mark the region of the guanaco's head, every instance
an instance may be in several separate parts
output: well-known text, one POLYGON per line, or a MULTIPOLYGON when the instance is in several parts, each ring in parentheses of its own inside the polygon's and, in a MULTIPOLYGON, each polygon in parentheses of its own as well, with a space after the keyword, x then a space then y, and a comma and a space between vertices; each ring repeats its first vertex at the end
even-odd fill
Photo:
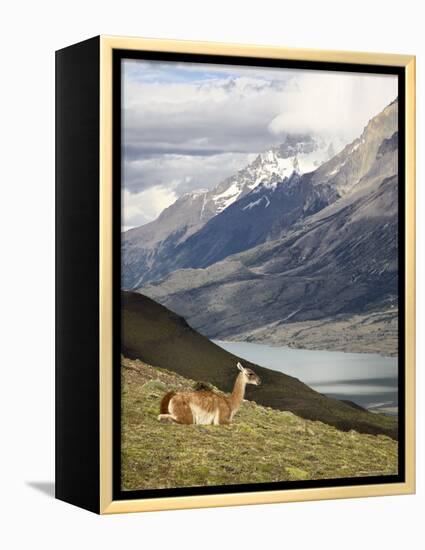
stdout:
POLYGON ((261 380, 259 376, 252 371, 251 369, 243 367, 243 366, 239 361, 237 364, 238 369, 240 370, 244 377, 247 384, 259 385, 261 384, 261 380))

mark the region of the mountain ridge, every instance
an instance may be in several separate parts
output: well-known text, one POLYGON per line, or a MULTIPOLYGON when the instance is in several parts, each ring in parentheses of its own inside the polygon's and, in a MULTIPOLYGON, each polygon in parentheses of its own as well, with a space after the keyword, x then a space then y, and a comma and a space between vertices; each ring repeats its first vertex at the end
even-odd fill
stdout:
POLYGON ((211 190, 205 190, 188 193, 179 198, 169 207, 164 210, 156 220, 140 227, 131 229, 123 233, 122 238, 123 275, 122 286, 127 289, 136 288, 145 282, 157 279, 158 275, 155 271, 155 265, 162 263, 175 254, 175 249, 199 231, 210 220, 246 195, 263 182, 277 182, 289 177, 294 173, 300 174, 315 168, 317 164, 325 161, 331 153, 331 142, 316 139, 311 136, 302 134, 294 135, 286 135, 285 141, 279 145, 259 154, 252 162, 232 176, 228 177, 211 190))
MULTIPOLYGON (((230 339, 237 338, 264 341, 269 337, 277 344, 289 343, 285 331, 285 323, 338 319, 345 320, 353 316, 369 316, 381 312, 381 321, 376 325, 377 353, 397 355, 397 295, 398 291, 397 262, 398 163, 397 102, 384 111, 385 131, 380 134, 375 119, 371 129, 361 135, 371 134, 372 143, 352 144, 346 150, 354 150, 355 158, 364 151, 368 158, 358 160, 362 167, 357 169, 350 186, 345 182, 345 192, 335 201, 304 218, 300 216, 279 238, 266 241, 239 253, 230 255, 208 266, 177 270, 160 280, 142 287, 141 291, 181 314, 198 330, 212 338, 230 339), (388 325, 385 320, 391 311, 395 311, 388 325), (379 331, 385 335, 379 349, 379 331)), ((251 193, 233 205, 220 216, 231 215, 233 210, 243 206, 259 192, 255 188, 251 193)), ((334 158, 329 166, 325 165, 318 169, 325 174, 322 185, 329 185, 329 175, 335 165, 334 158)), ((313 188, 317 188, 317 172, 302 176, 310 181, 313 188)), ((265 211, 271 208, 264 202, 255 207, 265 211)), ((345 165, 353 159, 342 161, 340 155, 335 164, 345 165)), ((303 346, 307 342, 305 338, 297 342, 303 346)), ((211 250, 206 247, 204 254, 211 254, 211 250)), ((338 333, 334 340, 338 345, 338 333)))
POLYGON ((360 136, 333 157, 314 170, 302 173, 299 169, 301 154, 313 155, 318 147, 315 141, 305 136, 299 136, 288 142, 257 156, 251 164, 206 193, 195 193, 182 197, 160 215, 157 221, 123 234, 122 256, 123 288, 134 289, 164 278, 170 273, 183 268, 206 267, 229 256, 273 239, 296 223, 302 221, 355 189, 374 165, 378 151, 384 139, 390 139, 397 130, 398 101, 395 101, 370 120, 360 136))

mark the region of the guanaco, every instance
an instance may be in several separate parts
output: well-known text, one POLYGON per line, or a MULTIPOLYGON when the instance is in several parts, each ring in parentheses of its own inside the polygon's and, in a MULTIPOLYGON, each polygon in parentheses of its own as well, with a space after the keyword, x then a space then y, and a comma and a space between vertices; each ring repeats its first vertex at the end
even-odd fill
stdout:
POLYGON ((170 392, 165 395, 161 402, 158 420, 162 422, 169 422, 182 424, 217 425, 230 423, 241 404, 244 397, 246 384, 261 385, 261 379, 251 369, 243 367, 238 361, 237 366, 240 372, 236 378, 232 393, 229 395, 222 395, 210 390, 202 389, 199 391, 177 392, 170 392))

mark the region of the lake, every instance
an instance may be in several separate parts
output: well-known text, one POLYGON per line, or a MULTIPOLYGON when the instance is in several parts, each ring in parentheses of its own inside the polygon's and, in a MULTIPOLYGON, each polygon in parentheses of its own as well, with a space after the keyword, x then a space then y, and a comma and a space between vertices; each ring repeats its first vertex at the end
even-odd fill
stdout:
POLYGON ((264 344, 241 342, 232 342, 213 340, 216 344, 235 355, 262 366, 293 376, 304 382, 319 392, 333 398, 352 401, 357 404, 372 411, 395 415, 398 411, 398 375, 397 358, 391 357, 384 357, 374 354, 347 353, 335 351, 308 350, 271 346, 264 344))

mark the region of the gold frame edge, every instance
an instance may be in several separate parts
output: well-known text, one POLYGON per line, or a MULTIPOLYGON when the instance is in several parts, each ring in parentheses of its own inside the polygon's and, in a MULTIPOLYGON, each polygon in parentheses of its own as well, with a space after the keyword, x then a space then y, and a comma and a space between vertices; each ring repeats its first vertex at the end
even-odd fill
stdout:
POLYGON ((100 117, 99 136, 100 144, 99 219, 99 365, 100 477, 99 512, 103 514, 259 504, 409 494, 415 493, 415 111, 415 57, 411 55, 302 49, 295 48, 171 40, 100 36, 100 117), (113 501, 112 494, 112 248, 112 54, 114 49, 121 49, 266 58, 381 65, 404 67, 406 72, 406 263, 406 316, 405 331, 406 349, 405 353, 406 375, 405 401, 406 405, 406 475, 404 483, 377 484, 322 488, 279 490, 275 491, 142 499, 113 501))
POLYGON ((99 127, 99 176, 99 326, 99 401, 100 405, 99 416, 100 427, 99 486, 99 499, 100 513, 104 512, 112 502, 112 481, 113 477, 112 444, 113 420, 112 422, 113 386, 113 379, 112 370, 113 364, 112 341, 112 295, 113 291, 112 270, 112 181, 112 47, 100 37, 100 46, 99 80, 100 84, 99 103, 100 116, 99 127))

